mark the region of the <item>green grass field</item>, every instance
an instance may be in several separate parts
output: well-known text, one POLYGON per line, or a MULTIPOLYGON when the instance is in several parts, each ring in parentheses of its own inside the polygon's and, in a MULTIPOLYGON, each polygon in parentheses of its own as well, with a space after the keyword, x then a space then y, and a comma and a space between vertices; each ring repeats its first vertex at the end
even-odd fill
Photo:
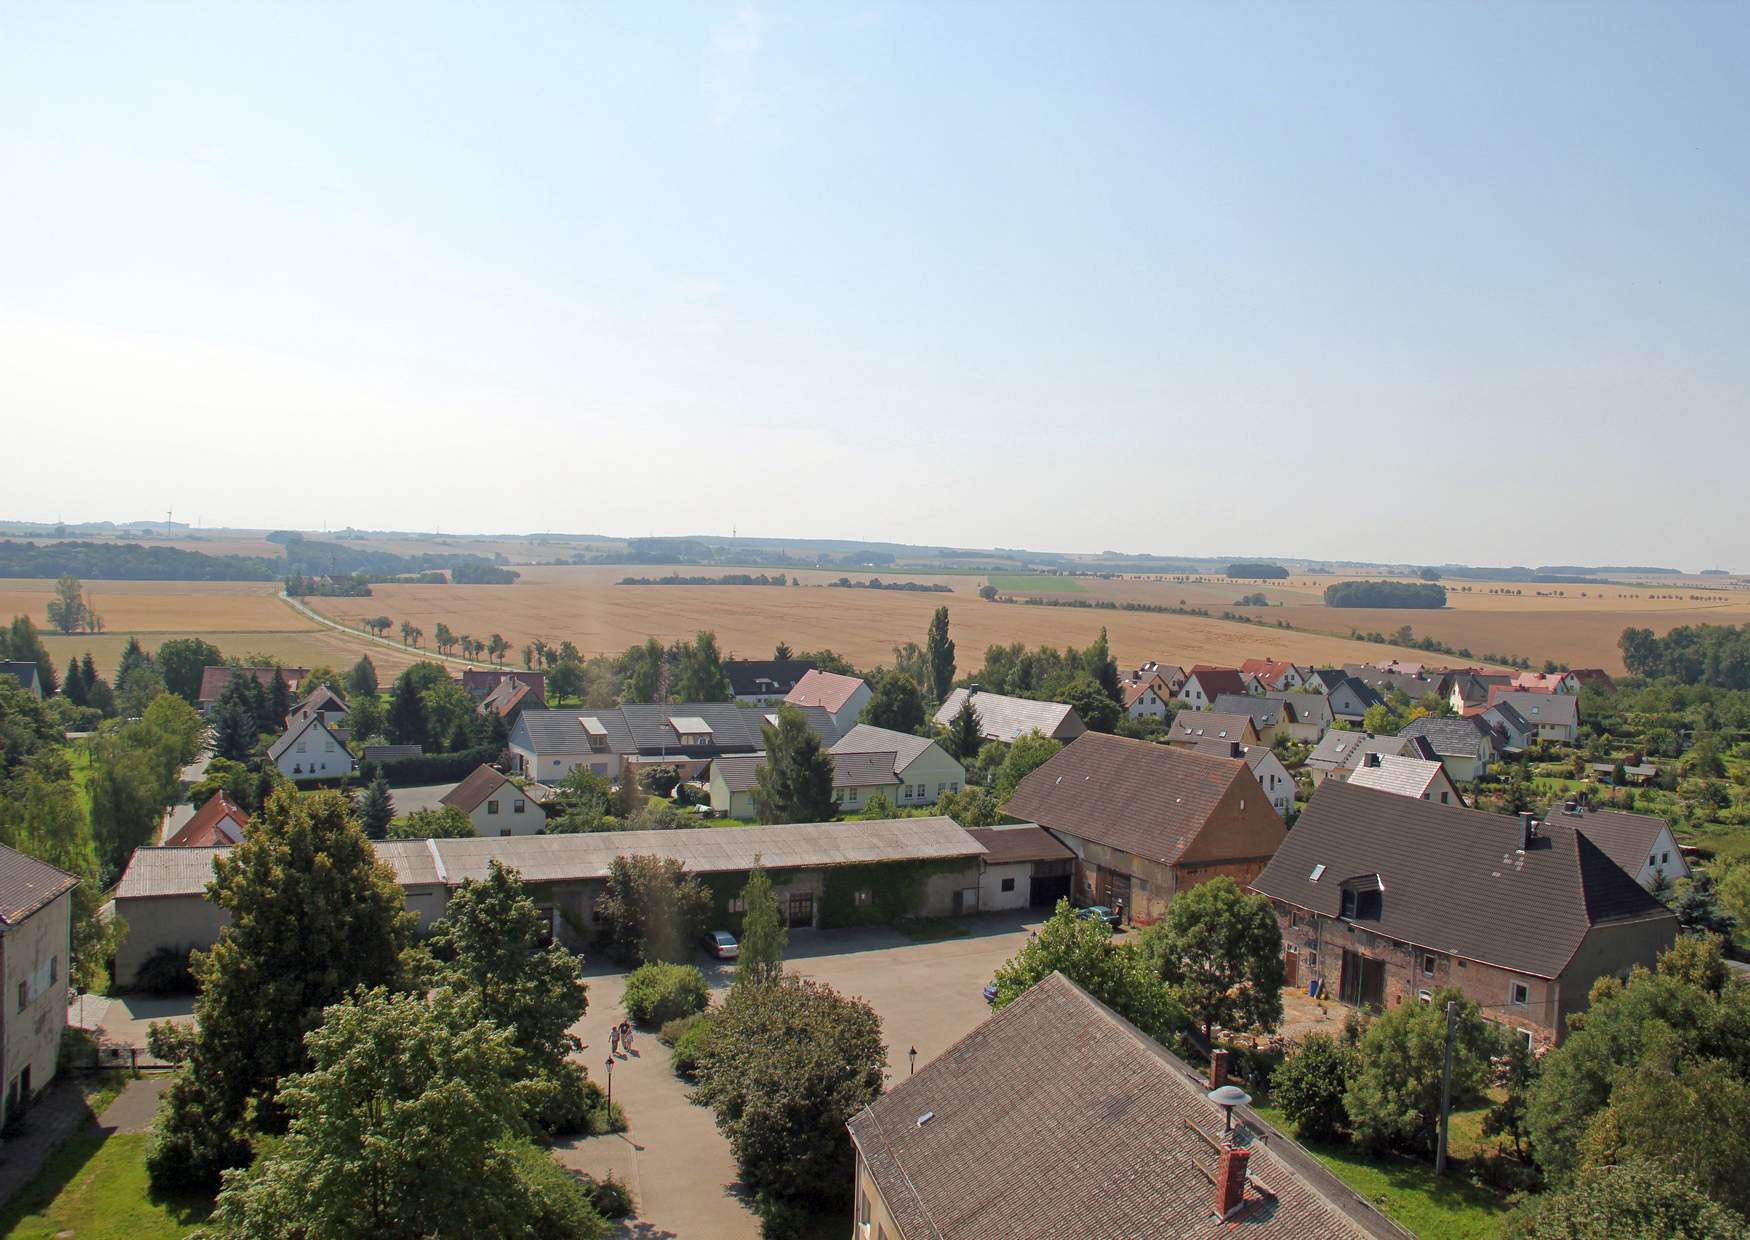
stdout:
POLYGON ((1037 594, 1087 593, 1086 587, 1076 578, 1044 573, 995 573, 988 576, 988 582, 999 590, 1012 593, 1037 594))
POLYGON ((0 1215, 0 1236, 10 1240, 50 1240, 71 1235, 83 1240, 180 1240, 200 1228, 210 1212, 210 1202, 199 1197, 154 1201, 150 1194, 145 1166, 146 1134, 116 1134, 106 1137, 101 1131, 89 1130, 68 1140, 57 1150, 37 1179, 23 1189, 0 1215))

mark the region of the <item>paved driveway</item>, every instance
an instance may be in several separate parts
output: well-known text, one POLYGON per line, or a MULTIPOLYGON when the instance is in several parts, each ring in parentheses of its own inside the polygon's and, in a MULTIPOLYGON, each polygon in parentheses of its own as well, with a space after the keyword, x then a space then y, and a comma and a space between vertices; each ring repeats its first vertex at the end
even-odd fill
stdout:
MULTIPOLYGON (((668 1051, 649 1033, 635 1037, 636 1055, 615 1060, 613 1095, 627 1110, 630 1132, 563 1143, 556 1152, 563 1164, 600 1176, 612 1170, 631 1186, 638 1215, 623 1226, 620 1235, 650 1240, 670 1237, 757 1240, 760 1225, 743 1200, 735 1163, 709 1112, 686 1101, 687 1087, 673 1075, 668 1051)), ((893 930, 791 931, 786 968, 870 1001, 883 1021, 891 1079, 910 1072, 908 1052, 915 1045, 922 1066, 976 1026, 988 1013, 981 990, 997 967, 1023 945, 1044 909, 1027 914, 991 915, 966 921, 969 937, 917 944, 893 930)), ((595 1081, 605 1082, 608 1028, 622 1019, 623 974, 600 967, 590 971, 590 1011, 574 1030, 589 1044, 582 1057, 595 1081)), ((732 982, 732 970, 705 964, 708 977, 719 991, 732 982)))

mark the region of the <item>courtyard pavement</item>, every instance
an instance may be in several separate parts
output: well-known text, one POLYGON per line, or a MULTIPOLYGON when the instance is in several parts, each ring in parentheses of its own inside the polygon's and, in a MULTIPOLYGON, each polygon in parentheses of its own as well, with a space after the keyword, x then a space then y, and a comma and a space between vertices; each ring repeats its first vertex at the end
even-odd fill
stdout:
MULTIPOLYGON (((627 1112, 629 1132, 562 1143, 555 1151, 562 1164, 598 1177, 612 1171, 630 1186, 638 1210, 618 1234, 640 1240, 664 1240, 668 1237, 757 1240, 760 1225, 744 1200, 734 1160, 709 1111, 687 1102, 688 1087, 672 1072, 669 1051, 648 1031, 634 1036, 635 1054, 615 1059, 612 1094, 627 1112)), ((791 930, 785 967, 871 1002, 882 1019, 890 1080, 911 1072, 908 1051, 915 1045, 919 1067, 967 1034, 989 1014, 981 992, 996 968, 1019 949, 1046 910, 968 918, 969 937, 917 943, 891 929, 791 930)), ((605 968, 589 969, 589 1012, 574 1030, 588 1045, 581 1058, 598 1084, 607 1081, 608 1029, 622 1019, 623 973, 605 968)), ((733 969, 705 963, 706 975, 717 991, 733 981, 733 969)))

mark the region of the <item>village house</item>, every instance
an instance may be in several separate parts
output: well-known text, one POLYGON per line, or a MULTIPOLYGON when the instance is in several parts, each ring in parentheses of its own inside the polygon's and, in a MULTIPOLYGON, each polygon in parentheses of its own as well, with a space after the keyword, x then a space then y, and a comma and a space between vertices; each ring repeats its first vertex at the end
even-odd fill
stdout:
POLYGON ((38 666, 33 660, 7 660, 0 662, 0 675, 12 677, 21 690, 40 700, 44 697, 44 693, 38 666))
POLYGON ((1285 692, 1301 688, 1306 682, 1306 672, 1291 662, 1264 657, 1244 660, 1239 667, 1240 673, 1254 676, 1265 692, 1285 692))
POLYGON ((516 836, 537 834, 545 827, 545 811, 505 775, 491 766, 482 764, 441 798, 440 804, 468 815, 477 836, 516 836))
POLYGON ((460 684, 478 703, 482 701, 506 680, 513 680, 527 685, 540 701, 544 702, 545 673, 541 671, 495 668, 491 669, 465 668, 461 673, 460 684))
POLYGON ((498 682, 479 702, 477 712, 483 716, 494 712, 508 724, 512 724, 524 709, 545 709, 545 703, 542 697, 542 690, 529 681, 512 677, 506 677, 498 682))
MULTIPOLYGON (((764 749, 763 728, 778 721, 776 712, 739 707, 731 703, 682 703, 674 704, 628 704, 613 708, 585 710, 524 709, 511 727, 508 745, 517 772, 550 784, 563 778, 573 766, 584 765, 591 773, 617 782, 625 771, 639 766, 672 765, 687 779, 704 776, 711 759, 727 754, 760 752, 764 749)), ((800 714, 823 743, 830 745, 839 735, 825 709, 801 706, 800 714)))
POLYGON ((1452 674, 1450 679, 1449 702, 1454 712, 1461 715, 1483 710, 1489 705, 1490 690, 1496 686, 1511 685, 1512 677, 1503 673, 1488 673, 1467 669, 1452 674))
POLYGON ((814 661, 794 659, 751 660, 745 659, 725 659, 722 664, 734 701, 745 704, 768 705, 783 701, 807 673, 815 669, 814 661))
POLYGON ((1477 716, 1459 717, 1424 716, 1411 722, 1400 729, 1400 736, 1408 738, 1419 737, 1426 739, 1447 768, 1448 775, 1457 783, 1473 783, 1495 759, 1495 737, 1491 728, 1477 716))
POLYGON ((1374 754, 1436 758, 1432 745, 1424 738, 1396 736, 1344 730, 1333 730, 1326 733, 1309 755, 1304 766, 1316 788, 1325 778, 1346 779, 1367 754, 1374 754))
POLYGON ((1651 891, 1662 884, 1690 878, 1692 873, 1665 819, 1619 811, 1595 810, 1570 800, 1551 807, 1550 816, 1555 820, 1572 826, 1581 832, 1643 887, 1651 891))
POLYGON ((1157 675, 1146 679, 1126 679, 1120 683, 1120 701, 1128 718, 1135 720, 1148 718, 1165 719, 1172 713, 1169 704, 1175 697, 1167 687, 1164 680, 1157 675))
MULTIPOLYGON (((574 951, 590 947, 598 929, 597 904, 614 858, 640 855, 673 859, 704 880, 714 895, 713 924, 736 931, 741 917, 739 895, 756 860, 767 868, 786 920, 792 927, 851 925, 868 921, 877 866, 914 863, 928 868, 913 905, 893 912, 898 916, 942 916, 978 911, 982 846, 949 818, 924 817, 881 821, 571 834, 377 841, 373 845, 377 858, 390 867, 422 934, 444 915, 450 895, 463 881, 486 879, 492 860, 518 871, 556 939, 574 951)), ((142 963, 159 947, 210 949, 229 916, 205 897, 215 858, 230 851, 224 848, 137 848, 115 892, 115 911, 130 927, 114 963, 118 985, 133 985, 142 963)))
POLYGON ((1160 919, 1176 893, 1223 875, 1244 886, 1260 871, 1283 839, 1284 826, 1244 760, 1211 756, 1178 747, 1088 732, 1025 777, 1003 809, 1010 815, 1038 823, 1071 848, 1077 855, 1076 902, 1118 906, 1140 925, 1160 919))
POLYGON ((838 735, 843 735, 856 725, 863 709, 871 698, 872 692, 867 682, 858 677, 810 669, 783 698, 785 703, 804 709, 820 709, 827 713, 838 735))
POLYGON ((248 814, 229 799, 226 793, 221 789, 208 798, 182 826, 163 842, 163 847, 209 847, 231 845, 240 842, 249 819, 248 814))
POLYGON ((979 860, 979 909, 986 912, 1030 908, 1053 909, 1059 900, 1071 898, 1076 855, 1063 843, 1035 823, 1019 823, 972 829, 967 832, 987 851, 979 860))
POLYGON ((1048 738, 1066 743, 1088 730, 1072 705, 984 692, 976 685, 953 689, 934 715, 934 723, 944 728, 949 727, 965 703, 970 701, 978 717, 982 739, 1010 743, 1035 731, 1048 738))
POLYGON ((1272 899, 1282 927, 1288 985, 1317 989, 1347 1004, 1376 1010, 1406 1002, 1431 1002, 1434 992, 1453 985, 1479 1004, 1483 1014, 1531 1046, 1548 1046, 1565 1036, 1568 1015, 1585 1009, 1592 984, 1602 976, 1625 977, 1635 965, 1649 966, 1676 939, 1677 920, 1601 849, 1560 815, 1546 822, 1482 812, 1356 786, 1352 780, 1323 783, 1252 889, 1272 899))
POLYGON ((269 748, 268 757, 284 777, 296 782, 341 779, 355 774, 358 765, 348 749, 346 738, 318 715, 291 725, 269 748))
POLYGON ((1412 704, 1419 703, 1430 694, 1445 701, 1451 693, 1452 678, 1446 673, 1426 670, 1420 664, 1383 667, 1367 664, 1351 664, 1344 667, 1349 675, 1365 684, 1383 699, 1395 692, 1402 692, 1412 704))
POLYGON ((1464 801, 1439 760, 1372 752, 1360 755, 1360 760, 1348 776, 1348 782, 1354 785, 1435 802, 1444 805, 1465 805, 1464 801))
MULTIPOLYGON (((895 766, 896 753, 888 751, 833 756, 833 796, 843 814, 858 814, 875 794, 883 794, 895 805, 899 804, 901 787, 895 766)), ((734 819, 752 820, 758 816, 754 794, 765 759, 764 753, 719 757, 711 763, 708 785, 711 807, 714 813, 734 819)))
POLYGON ((1521 750, 1537 739, 1537 726, 1525 719, 1511 703, 1503 700, 1478 712, 1471 712, 1494 731, 1497 752, 1521 750))
POLYGON ((1403 1234, 1286 1136, 1243 1107, 1230 1117, 1207 1096, 1213 1082, 1056 971, 1024 992, 935 1059, 897 1080, 847 1124, 856 1150, 852 1240, 1098 1240, 1239 1235, 1275 1240, 1398 1240, 1403 1234))
POLYGON ((1545 694, 1574 694, 1578 692, 1580 683, 1577 677, 1568 672, 1538 672, 1527 671, 1516 674, 1511 683, 1511 691, 1545 694))
POLYGON ((1317 742, 1328 728, 1332 718, 1328 701, 1322 694, 1270 692, 1252 695, 1223 694, 1212 706, 1212 712, 1219 714, 1245 714, 1251 717, 1261 743, 1271 745, 1281 736, 1311 744, 1317 742))
POLYGON ((1237 758, 1245 761, 1277 814, 1285 819, 1292 811, 1297 789, 1294 778, 1269 746, 1262 744, 1247 745, 1239 742, 1204 739, 1191 748, 1193 752, 1221 758, 1237 758))
POLYGON ((892 800, 900 808, 932 805, 945 793, 958 793, 965 782, 965 768, 937 743, 927 738, 865 724, 858 724, 830 747, 835 763, 843 757, 859 755, 891 755, 891 782, 898 785, 898 796, 892 800))
POLYGON ((1560 744, 1572 744, 1577 740, 1579 719, 1577 695, 1567 693, 1510 691, 1491 690, 1491 706, 1510 705, 1528 723, 1536 727, 1536 740, 1560 744))
POLYGON ((234 677, 251 674, 265 690, 270 690, 276 675, 284 678, 289 695, 297 695, 309 672, 307 668, 260 666, 248 667, 208 666, 203 669, 200 685, 197 691, 197 705, 203 713, 216 703, 234 677))
POLYGON ((1183 686, 1187 673, 1184 667, 1172 661, 1149 660, 1143 662, 1139 667, 1127 673, 1124 679, 1130 681, 1148 681, 1158 677, 1166 689, 1166 696, 1171 697, 1175 696, 1183 686))
POLYGON ((345 732, 350 709, 345 701, 326 684, 319 684, 309 695, 295 705, 283 721, 287 729, 301 722, 318 717, 339 731, 345 732))
POLYGON ((1333 679, 1326 693, 1333 720, 1341 720, 1352 725, 1360 725, 1364 720, 1367 709, 1383 703, 1380 695, 1362 681, 1351 676, 1344 675, 1333 679))
POLYGON ((1203 711, 1212 709, 1214 701, 1224 694, 1245 694, 1249 692, 1246 680, 1237 669, 1197 665, 1188 674, 1177 696, 1189 709, 1203 711))
POLYGON ((1236 742, 1251 745, 1262 743, 1251 715, 1185 710, 1175 716, 1168 729, 1167 744, 1177 747, 1194 748, 1205 741, 1236 742))
POLYGON ((55 1077, 68 1006, 68 971, 71 960, 71 893, 80 881, 71 875, 0 844, 0 1005, 0 1078, 4 1083, 4 1102, 0 1109, 0 1127, 9 1127, 55 1077))

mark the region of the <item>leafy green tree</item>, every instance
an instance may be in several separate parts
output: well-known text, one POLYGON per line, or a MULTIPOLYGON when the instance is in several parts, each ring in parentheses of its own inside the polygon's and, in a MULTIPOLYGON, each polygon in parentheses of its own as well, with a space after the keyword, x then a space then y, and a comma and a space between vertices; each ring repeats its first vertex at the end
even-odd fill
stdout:
POLYGON ((1529 1133, 1526 1121, 1527 1106, 1541 1070, 1541 1061, 1537 1054, 1516 1038, 1507 1054, 1505 1096, 1484 1117, 1482 1133, 1485 1137, 1506 1136, 1511 1140, 1515 1154, 1524 1158, 1529 1133))
POLYGON ((929 688, 935 702, 943 701, 952 690, 955 671, 955 644, 949 636, 949 611, 945 605, 936 609, 929 627, 925 648, 929 674, 929 688))
POLYGON ((406 839, 470 838, 476 835, 473 823, 469 816, 453 806, 445 806, 437 808, 421 808, 398 820, 392 821, 387 828, 387 839, 406 839))
POLYGON ((701 1057, 695 1100, 711 1108, 735 1155, 745 1181, 755 1194, 781 1201, 823 1203, 841 1198, 853 1172, 855 1157, 846 1126, 849 1120, 882 1093, 886 1059, 879 1019, 867 1001, 842 995, 823 983, 787 975, 767 985, 736 987, 713 1015, 709 1042, 701 1057))
POLYGON ((879 676, 872 687, 872 695, 860 714, 860 722, 901 732, 917 733, 924 723, 925 713, 922 695, 916 682, 906 674, 895 670, 879 676))
POLYGON ((1022 779, 1047 761, 1063 748, 1061 743, 1043 736, 1039 731, 1035 730, 1011 743, 995 778, 994 791, 999 802, 1006 802, 1014 793, 1022 779))
POLYGON ((553 1189, 550 1178, 533 1185, 525 1175, 518 1108, 504 1081, 515 1072, 514 1032, 487 1019, 476 996, 440 990, 430 998, 377 988, 330 1007, 308 1038, 309 1069, 284 1080, 276 1102, 290 1118, 288 1133, 252 1168, 227 1174, 213 1217, 225 1235, 319 1237, 537 1236, 598 1237, 607 1230, 580 1187, 572 1185, 558 1210, 542 1198, 553 1189))
POLYGON ((218 647, 199 638, 174 638, 161 643, 156 654, 156 662, 166 688, 192 706, 198 705, 199 689, 205 667, 221 665, 223 656, 218 647))
POLYGON ((256 717, 243 686, 242 678, 234 678, 222 693, 212 712, 213 750, 215 757, 238 763, 248 762, 260 741, 256 717))
POLYGON ((302 796, 280 790, 254 818, 242 843, 217 860, 207 897, 230 917, 211 951, 195 955, 195 970, 202 988, 195 1006, 197 1032, 188 1068, 171 1088, 148 1155, 148 1170, 157 1188, 216 1183, 220 1169, 245 1161, 254 1131, 279 1131, 282 1119, 273 1101, 280 1080, 310 1066, 303 1037, 320 1023, 323 1010, 361 986, 395 984, 414 923, 392 871, 376 860, 343 795, 328 791, 302 796))
POLYGON ((759 984, 776 980, 783 973, 783 955, 787 940, 787 929, 768 874, 756 854, 756 863, 741 894, 744 909, 742 931, 736 967, 735 985, 759 984))
POLYGON ((1742 1240, 1750 1231, 1750 1223, 1741 1215, 1709 1199, 1691 1177, 1643 1160, 1589 1170, 1570 1188, 1529 1197, 1510 1215, 1503 1234, 1506 1240, 1742 1240))
POLYGON ((353 741, 361 745, 384 735, 387 719, 386 713, 379 698, 373 694, 355 697, 350 705, 346 726, 353 741))
MULTIPOLYGON (((119 876, 135 848, 154 841, 164 810, 176 799, 180 769, 188 759, 186 732, 160 730, 145 718, 129 723, 108 725, 91 741, 92 765, 88 786, 91 826, 106 877, 119 876)), ((179 700, 164 694, 161 700, 188 707, 179 700)))
POLYGON ((512 1031, 514 1059, 505 1078, 521 1093, 524 1112, 548 1128, 575 1128, 582 1120, 582 1072, 570 1058, 583 1044, 569 1030, 587 1011, 587 988, 582 980, 581 959, 551 939, 552 927, 530 896, 518 872, 492 860, 485 880, 467 880, 451 896, 443 918, 435 926, 429 945, 448 984, 478 997, 484 1017, 512 1031))
POLYGON ((113 953, 120 936, 117 925, 100 917, 105 892, 92 831, 75 787, 70 780, 48 780, 36 771, 25 771, 21 778, 7 785, 6 795, 0 798, 0 842, 24 854, 58 868, 80 879, 71 896, 71 979, 82 991, 101 991, 107 979, 107 959, 113 953))
POLYGON ((1724 875, 1716 885, 1716 897, 1721 907, 1740 925, 1750 925, 1750 862, 1740 862, 1725 871, 1724 875))
POLYGON ((446 623, 440 622, 434 626, 434 644, 440 653, 446 653, 455 646, 457 636, 446 623))
POLYGON ((682 646, 676 680, 676 693, 680 700, 691 702, 711 702, 730 701, 732 695, 715 634, 709 631, 699 631, 692 642, 682 646))
POLYGON ((796 656, 800 660, 813 663, 817 670, 828 673, 850 676, 858 676, 857 669, 849 660, 829 649, 823 649, 816 651, 805 651, 796 656))
POLYGON ((384 839, 395 816, 390 787, 380 771, 370 782, 360 799, 358 814, 361 826, 368 839, 375 840, 384 839))
POLYGON ((77 577, 63 576, 56 581, 54 597, 47 604, 47 617, 50 625, 64 634, 71 634, 86 629, 89 607, 84 597, 82 583, 77 577))
POLYGON ((1344 1099, 1357 1064, 1356 1050, 1323 1033, 1312 1033, 1287 1055, 1270 1079, 1271 1100, 1295 1126, 1297 1135, 1303 1140, 1330 1144, 1345 1137, 1349 1122, 1344 1099))
POLYGON ((1116 702, 1120 694, 1119 674, 1116 660, 1111 656, 1106 626, 1102 626, 1098 638, 1081 653, 1084 671, 1093 680, 1100 691, 1107 699, 1116 702))
POLYGON ((426 733, 429 745, 435 747, 445 743, 453 752, 468 749, 484 736, 482 729, 483 719, 473 698, 460 684, 446 675, 443 679, 430 684, 421 691, 421 701, 426 720, 426 733))
POLYGON ((1114 733, 1123 714, 1117 700, 1105 693, 1093 679, 1084 674, 1077 676, 1057 690, 1053 699, 1074 707, 1078 715, 1090 730, 1106 733, 1114 733))
POLYGON ((292 703, 289 684, 282 670, 276 667, 267 687, 268 697, 268 711, 274 728, 284 727, 286 717, 291 713, 292 703))
POLYGON ((1158 967, 1164 980, 1175 989, 1188 1019, 1200 1026, 1207 1042, 1215 1025, 1231 1031, 1274 1030, 1282 1018, 1283 950, 1279 924, 1269 898, 1243 893, 1231 879, 1222 876, 1180 892, 1170 903, 1166 919, 1144 929, 1138 947, 1158 967))
POLYGON ((118 693, 130 674, 140 667, 151 664, 151 659, 136 637, 130 635, 118 659, 114 680, 118 693))
POLYGON ((950 752, 964 764, 972 762, 978 755, 984 743, 981 731, 982 723, 972 698, 969 694, 950 722, 946 744, 950 752))
POLYGON ((1498 1036, 1481 1015, 1478 1005, 1453 987, 1437 991, 1429 1004, 1405 1004, 1389 1009, 1369 1023, 1360 1045, 1360 1065, 1351 1080, 1345 1103, 1356 1138, 1380 1149, 1399 1148, 1431 1153, 1435 1145, 1447 1028, 1446 1003, 1451 1000, 1459 1002, 1452 1075, 1452 1105, 1461 1107, 1482 1093, 1490 1060, 1500 1049, 1498 1036))
POLYGON ((641 646, 631 647, 622 658, 624 681, 622 693, 623 700, 628 703, 653 703, 662 699, 665 674, 666 654, 660 642, 652 636, 641 646))
POLYGON ((1746 1118, 1750 1116, 1750 1086, 1736 1066, 1721 1060, 1697 1061, 1673 1072, 1654 1057, 1617 1081, 1607 1108, 1592 1119, 1580 1150, 1583 1166, 1597 1168, 1639 1159, 1663 1165, 1668 1171, 1690 1175, 1707 1195, 1741 1214, 1750 1213, 1750 1144, 1743 1140, 1746 1118))
POLYGON ((28 616, 19 615, 13 619, 8 630, 0 633, 0 657, 18 661, 35 662, 43 694, 50 695, 57 691, 59 681, 53 661, 34 624, 28 616))
POLYGON ((613 857, 604 890, 596 906, 612 945, 622 957, 652 962, 682 960, 688 944, 705 930, 712 908, 711 894, 697 878, 687 875, 680 861, 645 855, 613 857))
POLYGON ((757 773, 753 796, 759 822, 766 824, 830 821, 838 809, 833 797, 833 759, 798 708, 785 704, 778 706, 776 725, 764 724, 761 729, 766 756, 757 773))
POLYGON ((85 687, 77 657, 69 658, 67 672, 63 678, 61 691, 70 701, 79 706, 84 706, 88 703, 85 687))
POLYGON ((123 677, 118 677, 115 696, 117 712, 125 718, 136 718, 143 715, 148 706, 158 697, 167 693, 165 684, 156 667, 149 660, 135 664, 123 677))
POLYGON ((935 813, 951 818, 963 828, 989 827, 1001 822, 1004 816, 996 799, 987 787, 967 787, 958 792, 944 791, 935 805, 935 813))
POLYGON ((582 664, 574 660, 561 660, 547 676, 546 685, 554 705, 569 699, 579 699, 585 683, 585 672, 582 664))
POLYGON ((391 691, 386 723, 386 734, 391 743, 430 745, 434 733, 426 702, 426 691, 441 683, 451 683, 448 674, 442 666, 431 662, 420 662, 412 665, 398 676, 391 691))
POLYGON ((884 793, 877 792, 866 801, 861 816, 864 820, 871 821, 885 820, 894 818, 897 812, 893 803, 884 793))
POLYGON ((1113 943, 1110 929, 1099 919, 1079 917, 1067 900, 1060 900, 1053 914, 1019 952, 997 970, 994 981, 997 988, 996 1008, 1000 1009, 1053 972, 1060 972, 1151 1036, 1164 1042, 1174 1037, 1183 1023, 1183 1009, 1169 987, 1163 983, 1158 969, 1133 946, 1113 943))
POLYGON ((349 700, 356 697, 375 697, 378 691, 378 679, 374 665, 368 656, 362 656, 348 672, 346 682, 349 700))

